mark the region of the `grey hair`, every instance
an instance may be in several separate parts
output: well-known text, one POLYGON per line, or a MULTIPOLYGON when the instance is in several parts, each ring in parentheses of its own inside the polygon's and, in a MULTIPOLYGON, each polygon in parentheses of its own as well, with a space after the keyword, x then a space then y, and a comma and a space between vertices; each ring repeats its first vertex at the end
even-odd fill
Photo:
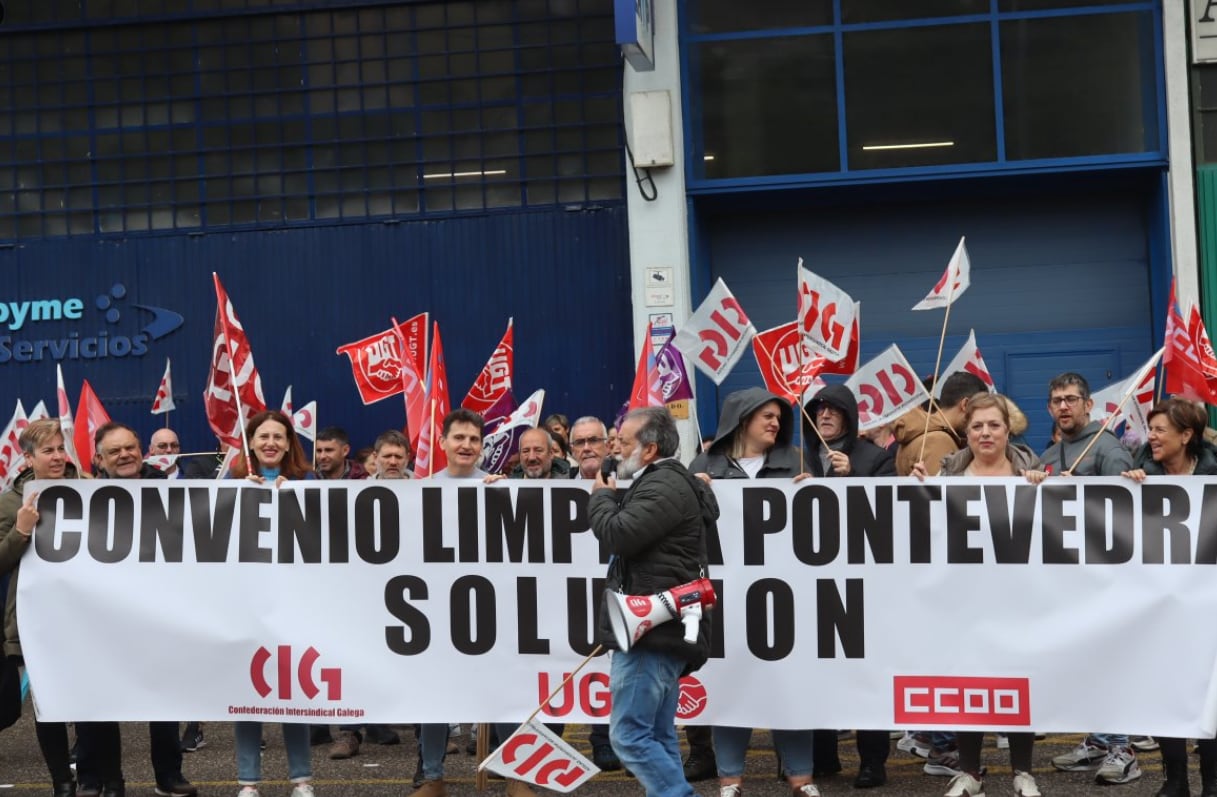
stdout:
POLYGON ((583 424, 596 424, 602 429, 602 436, 607 437, 607 426, 602 420, 594 416, 583 416, 574 421, 571 427, 572 431, 575 426, 583 424))
POLYGON ((638 445, 656 444, 659 457, 664 458, 674 456, 679 448, 679 434, 674 420, 666 407, 644 407, 629 412, 626 416, 625 421, 639 421, 640 425, 635 436, 638 445))

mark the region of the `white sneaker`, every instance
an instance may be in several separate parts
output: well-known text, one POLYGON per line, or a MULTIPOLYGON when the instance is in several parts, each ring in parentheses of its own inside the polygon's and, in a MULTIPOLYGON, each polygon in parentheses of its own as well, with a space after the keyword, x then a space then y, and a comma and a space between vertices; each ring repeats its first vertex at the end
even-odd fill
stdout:
POLYGON ((928 735, 914 732, 906 732, 904 736, 898 741, 896 746, 898 750, 909 753, 924 759, 929 757, 932 751, 932 747, 928 735))
POLYGON ((808 783, 794 789, 793 790, 793 797, 821 797, 821 794, 816 785, 808 783))
POLYGON ((996 736, 996 749, 1003 750, 1009 749, 1009 738, 1007 734, 1003 733, 998 733, 996 736))
POLYGON ((1099 768, 1096 774, 1096 782, 1103 784, 1120 784, 1127 783, 1140 778, 1142 774, 1135 754, 1129 747, 1121 746, 1113 746, 1099 768))
POLYGON ((248 785, 244 785, 239 792, 238 797, 260 797, 260 793, 256 786, 248 785))
POLYGON ((296 783, 291 793, 291 797, 314 797, 314 791, 311 783, 307 782, 296 783))
POLYGON ((966 772, 962 772, 954 777, 950 782, 944 797, 985 797, 983 782, 966 772))
POLYGON ((1022 771, 1016 771, 1013 781, 1013 786, 1016 797, 1043 797, 1039 789, 1033 776, 1029 773, 1022 771))
POLYGON ((742 788, 740 784, 734 784, 720 787, 720 797, 741 797, 742 792, 742 788))
POLYGON ((1130 736, 1130 747, 1136 752, 1140 753, 1156 751, 1160 748, 1159 743, 1151 736, 1130 736))
POLYGON ((1068 753, 1054 757, 1052 761, 1053 766, 1059 770, 1066 771, 1090 771, 1098 769, 1107 756, 1109 751, 1106 747, 1098 744, 1088 735, 1075 749, 1068 753))

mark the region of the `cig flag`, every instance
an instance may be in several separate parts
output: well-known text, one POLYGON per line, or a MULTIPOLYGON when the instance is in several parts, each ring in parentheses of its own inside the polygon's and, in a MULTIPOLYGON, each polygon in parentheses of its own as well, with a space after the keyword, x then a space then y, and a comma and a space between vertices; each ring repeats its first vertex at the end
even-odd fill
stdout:
POLYGON ((825 356, 828 360, 837 361, 846 357, 854 327, 855 302, 849 295, 834 284, 807 269, 800 258, 798 262, 798 307, 797 320, 804 343, 811 350, 825 356))
POLYGON ((916 310, 925 310, 947 307, 970 286, 970 260, 966 249, 965 238, 962 237, 942 276, 929 294, 920 302, 911 309, 916 310))
POLYGON ((569 793, 587 781, 601 770, 541 723, 534 719, 523 724, 479 765, 479 769, 485 769, 513 780, 519 780, 561 793, 569 793))
POLYGON ((171 361, 167 357, 165 371, 159 385, 152 405, 151 414, 163 414, 176 409, 172 391, 171 368, 171 361))
POLYGON ((859 431, 866 431, 892 421, 930 398, 929 394, 895 343, 879 355, 859 368, 858 372, 845 383, 858 399, 859 431))
POLYGON ((974 330, 970 330, 968 339, 955 356, 941 372, 942 378, 938 379, 935 386, 934 397, 940 400, 945 378, 956 372, 965 371, 978 377, 984 382, 990 392, 996 391, 994 381, 986 365, 976 342, 974 330))
POLYGON ((693 361, 694 365, 717 384, 721 383, 745 352, 757 331, 738 302, 720 277, 696 311, 674 337, 673 345, 693 361))

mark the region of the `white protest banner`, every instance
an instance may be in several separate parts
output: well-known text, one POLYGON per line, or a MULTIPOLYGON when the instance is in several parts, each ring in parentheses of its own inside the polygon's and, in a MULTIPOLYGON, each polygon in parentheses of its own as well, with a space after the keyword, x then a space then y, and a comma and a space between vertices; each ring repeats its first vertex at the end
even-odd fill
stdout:
POLYGON ((845 382, 858 400, 859 431, 866 431, 892 421, 929 399, 929 394, 895 343, 861 367, 845 382))
POLYGON ((672 340, 672 344, 693 362, 695 366, 719 385, 745 352, 757 331, 720 277, 697 310, 680 329, 672 340))
POLYGON ((934 397, 940 400, 945 379, 952 374, 962 371, 973 374, 984 382, 990 392, 995 392, 995 385, 976 342, 974 330, 970 330, 969 337, 956 355, 941 372, 941 377, 935 382, 934 397))
POLYGON ((803 341, 807 347, 833 361, 844 359, 849 349, 855 317, 855 303, 849 295, 834 284, 807 269, 801 257, 798 261, 798 301, 797 320, 803 341))
MULTIPOLYGON (((288 482, 279 490, 242 481, 68 480, 33 482, 41 518, 22 562, 17 607, 23 649, 43 720, 265 720, 322 723, 475 720, 522 722, 595 647, 595 613, 606 569, 587 523, 587 487, 579 482, 288 482)), ((717 594, 711 661, 683 682, 677 717, 683 723, 779 728, 805 728, 810 709, 824 726, 1062 731, 1133 727, 1154 736, 1211 737, 1217 730, 1217 635, 1206 633, 1217 601, 1217 477, 1149 478, 1142 484, 1119 478, 1054 478, 1037 487, 1019 479, 927 479, 715 480, 721 516, 707 547, 717 594), (916 618, 940 616, 949 600, 951 635, 929 634, 916 618), (1135 681, 1149 673, 1170 674, 1111 701, 1110 684, 1135 681)), ((608 658, 596 657, 543 708, 539 721, 603 722, 610 712, 608 658)))
POLYGON ((479 769, 487 769, 504 777, 527 782, 561 793, 571 792, 600 772, 597 767, 542 723, 532 720, 519 728, 479 765, 479 769))

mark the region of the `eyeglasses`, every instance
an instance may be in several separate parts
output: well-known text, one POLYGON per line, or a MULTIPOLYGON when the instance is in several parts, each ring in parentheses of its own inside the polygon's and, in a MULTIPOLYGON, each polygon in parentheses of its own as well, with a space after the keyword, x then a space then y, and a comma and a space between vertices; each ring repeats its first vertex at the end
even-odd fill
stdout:
POLYGON ((1061 407, 1066 405, 1071 406, 1075 406, 1083 401, 1083 396, 1075 395, 1056 396, 1049 399, 1049 405, 1055 407, 1061 407))
POLYGON ((607 438, 598 436, 596 437, 591 437, 579 438, 571 440, 570 444, 572 448, 579 448, 587 446, 593 446, 602 444, 607 442, 607 438))

